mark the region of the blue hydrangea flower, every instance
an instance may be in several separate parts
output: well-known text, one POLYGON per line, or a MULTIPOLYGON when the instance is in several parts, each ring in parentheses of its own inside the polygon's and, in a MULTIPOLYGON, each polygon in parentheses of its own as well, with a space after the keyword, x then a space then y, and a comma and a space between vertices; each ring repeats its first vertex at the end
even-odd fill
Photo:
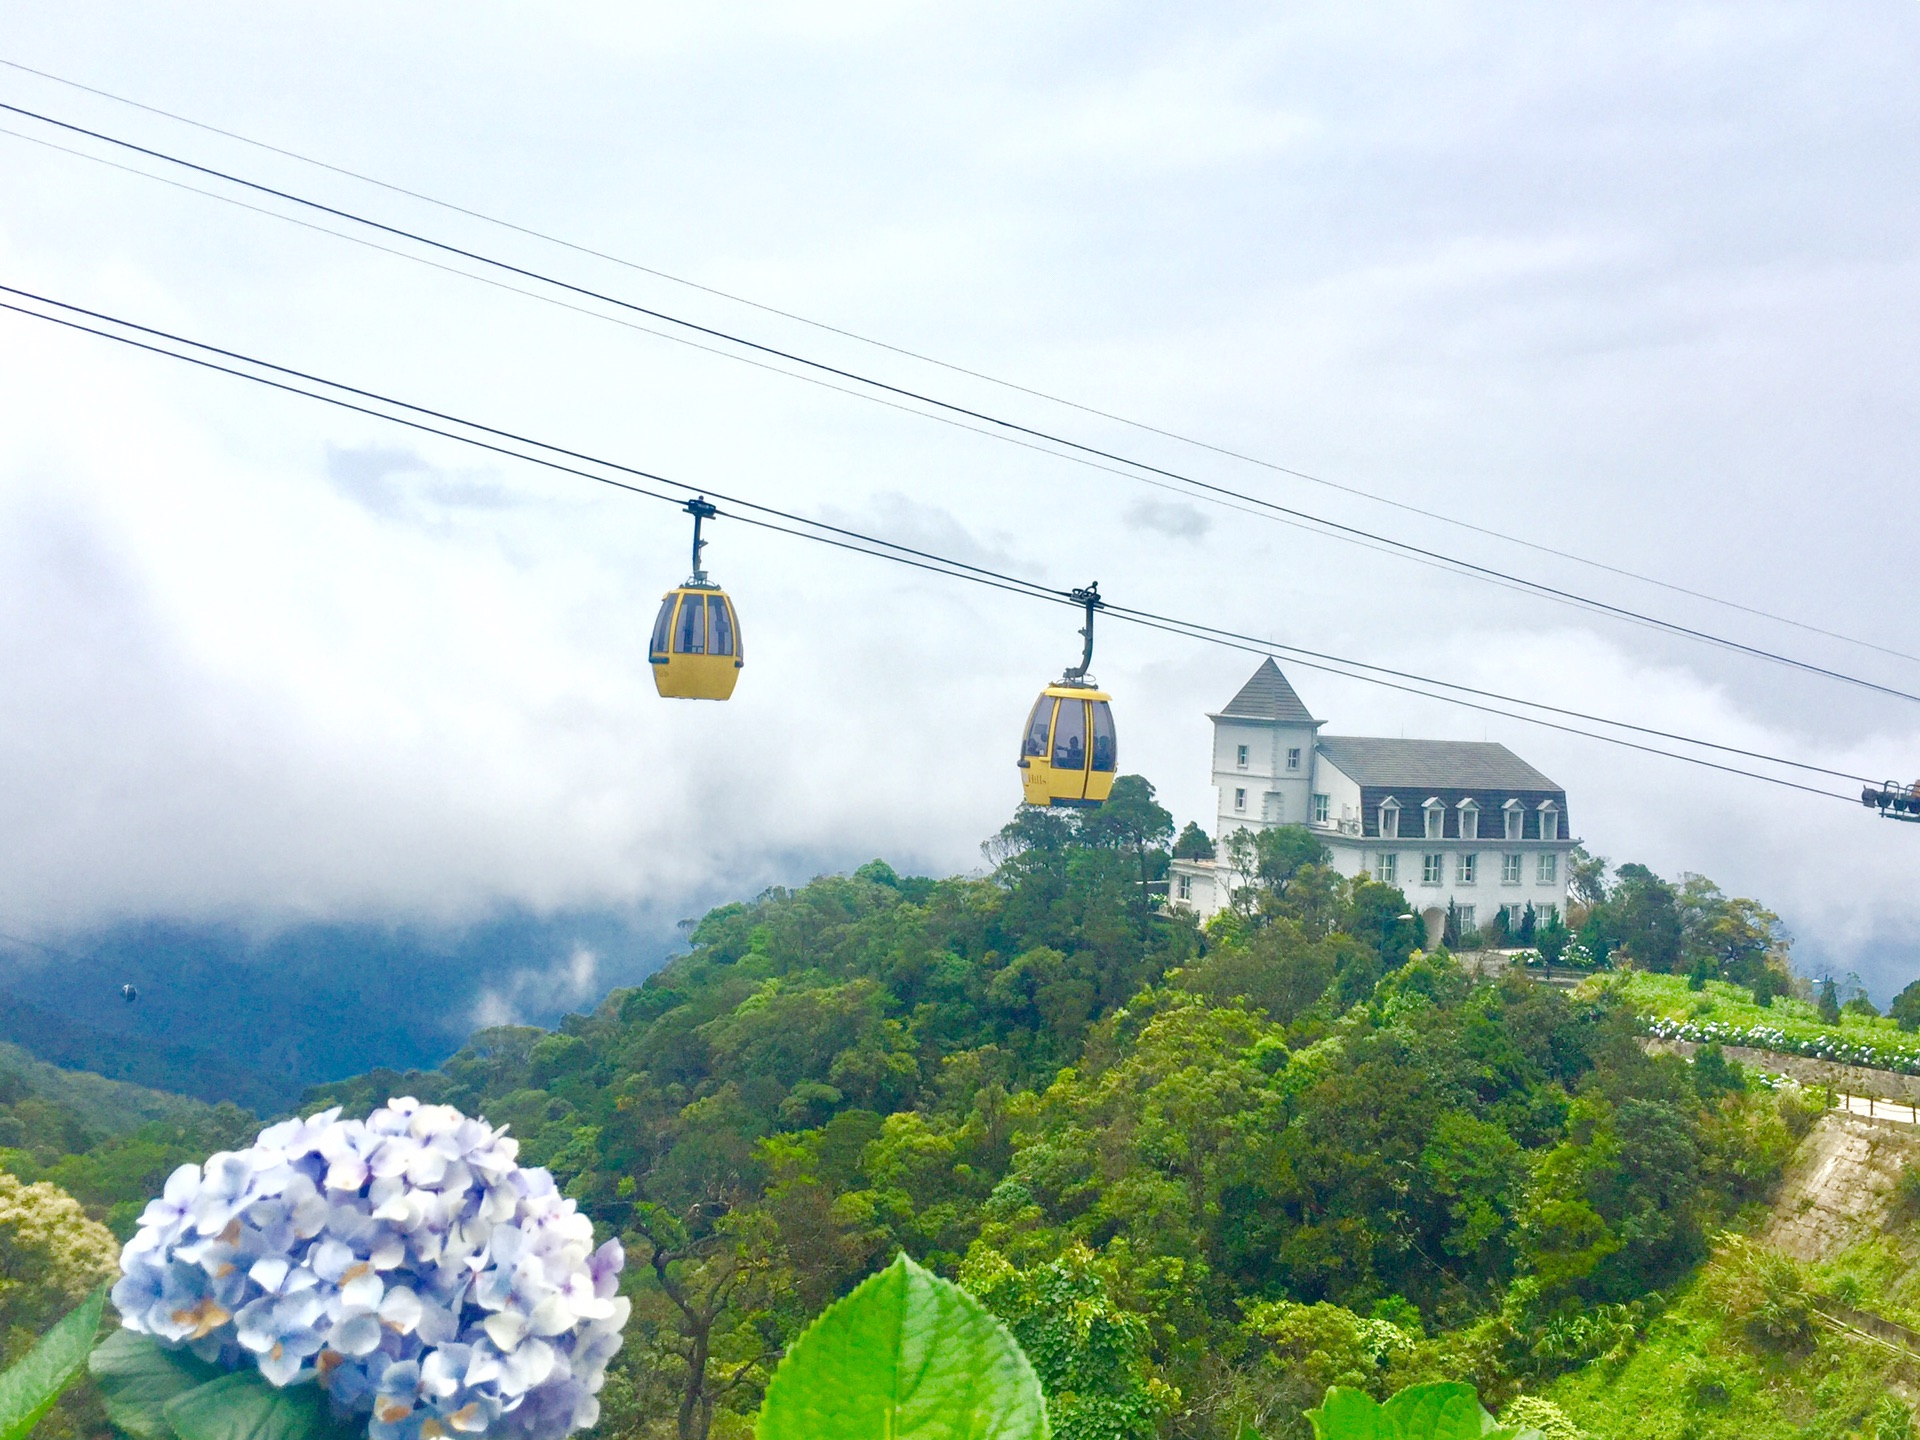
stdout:
POLYGON ((619 1348, 630 1305, 617 1292, 624 1256, 616 1240, 594 1248, 591 1223, 556 1187, 548 1171, 516 1165, 517 1142, 481 1120, 402 1096, 361 1121, 342 1121, 337 1109, 267 1127, 252 1146, 175 1170, 124 1249, 113 1299, 125 1326, 233 1369, 251 1363, 275 1386, 315 1378, 341 1413, 366 1416, 370 1440, 440 1440, 496 1434, 516 1440, 554 1440, 595 1423, 606 1365, 619 1348))

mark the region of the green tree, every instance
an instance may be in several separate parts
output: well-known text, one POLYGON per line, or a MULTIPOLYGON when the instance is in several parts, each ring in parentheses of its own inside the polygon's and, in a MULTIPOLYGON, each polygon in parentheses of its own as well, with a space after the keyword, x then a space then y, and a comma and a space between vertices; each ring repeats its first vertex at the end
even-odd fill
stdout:
POLYGON ((1826 1024, 1838 1024, 1841 1016, 1841 1009, 1835 980, 1830 976, 1822 980, 1818 990, 1817 1008, 1820 1019, 1826 1024))
POLYGON ((1719 886, 1702 876, 1686 873, 1674 895, 1682 929, 1682 948, 1688 958, 1688 973, 1706 973, 1708 978, 1722 977, 1750 987, 1769 965, 1785 970, 1788 939, 1777 915, 1750 899, 1726 896, 1719 886))
POLYGON ((1604 857, 1590 855, 1583 846, 1575 845, 1568 858, 1568 876, 1570 893, 1575 902, 1589 909, 1604 903, 1608 894, 1607 876, 1610 862, 1604 857))
POLYGON ((677 1440, 706 1440, 716 1408, 742 1387, 765 1383, 767 1369, 781 1352, 754 1313, 765 1306, 771 1267, 762 1247, 755 1245, 721 1201, 692 1207, 680 1217, 655 1204, 638 1206, 631 1223, 651 1284, 642 1294, 659 1316, 641 1315, 637 1363, 665 1372, 666 1385, 678 1391, 675 1417, 677 1440))
POLYGON ((1116 1305, 1093 1250, 1076 1241, 1054 1260, 1021 1270, 988 1246, 975 1246, 960 1274, 960 1282, 1005 1324, 1031 1361, 1046 1396, 1052 1434, 1059 1440, 1151 1440, 1180 1399, 1179 1392, 1155 1375, 1150 1359, 1150 1337, 1145 1319, 1116 1305))
MULTIPOLYGON (((0 1371, 19 1363, 43 1333, 102 1284, 118 1277, 119 1244, 104 1226, 87 1217, 77 1200, 46 1181, 28 1184, 0 1170, 0 1371)), ((69 1388, 35 1430, 41 1440, 107 1439, 113 1434, 90 1387, 69 1388)))
POLYGON ((1388 1320, 1361 1316, 1345 1308, 1324 1302, 1309 1304, 1279 1301, 1253 1305, 1241 1329, 1246 1343, 1257 1356, 1254 1409, 1263 1435, 1272 1440, 1304 1440, 1313 1435, 1305 1413, 1335 1385, 1383 1397, 1387 1394, 1387 1366, 1410 1355, 1416 1346, 1412 1336, 1388 1320))
POLYGON ((1890 1018, 1894 1019, 1902 1030, 1912 1031, 1920 1027, 1920 980, 1916 980, 1903 988, 1889 1005, 1887 1013, 1890 1018))
POLYGON ((1173 817, 1156 802, 1154 787, 1140 775, 1121 775, 1115 779, 1109 799, 1082 819, 1079 838, 1087 844, 1130 852, 1136 859, 1139 872, 1138 911, 1143 936, 1146 928, 1149 908, 1149 886, 1157 858, 1162 879, 1165 874, 1165 848, 1175 835, 1173 817))
POLYGON ((1557 912, 1550 915, 1546 923, 1538 926, 1536 930, 1536 944, 1544 960, 1550 965, 1559 963, 1572 938, 1564 921, 1557 912))
POLYGON ((1212 860, 1215 856, 1215 847, 1209 836, 1194 822, 1188 822, 1181 830, 1173 846, 1173 857, 1181 859, 1212 860))
POLYGON ((1223 1005, 1241 998, 1281 1025, 1289 1024, 1324 997, 1339 968, 1338 952, 1330 944, 1310 940, 1298 922, 1282 917, 1254 932, 1243 943, 1219 946, 1189 969, 1183 984, 1223 1005))
POLYGON ((1326 894, 1333 889, 1322 872, 1330 856, 1324 844, 1305 825, 1283 825, 1261 830, 1237 829, 1226 837, 1225 848, 1230 869, 1252 882, 1237 888, 1231 900, 1236 910, 1249 917, 1265 917, 1275 913, 1287 899, 1297 877, 1326 894))
POLYGON ((1681 956, 1682 923, 1674 889, 1645 866, 1629 863, 1618 868, 1616 885, 1595 913, 1603 917, 1607 937, 1630 954, 1641 969, 1671 971, 1677 967, 1681 956))

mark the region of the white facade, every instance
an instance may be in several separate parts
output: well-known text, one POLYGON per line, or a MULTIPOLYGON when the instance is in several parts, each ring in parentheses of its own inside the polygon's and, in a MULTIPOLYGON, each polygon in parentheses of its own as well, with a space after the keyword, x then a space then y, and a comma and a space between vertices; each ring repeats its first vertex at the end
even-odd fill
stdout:
POLYGON ((1286 824, 1306 825, 1330 851, 1332 868, 1349 878, 1363 874, 1398 887, 1427 925, 1430 943, 1437 943, 1449 904, 1455 905, 1463 930, 1487 924, 1505 908, 1515 929, 1529 904, 1538 923, 1566 909, 1568 855, 1575 843, 1567 829, 1565 792, 1500 744, 1326 736, 1270 658, 1213 722, 1213 775, 1218 794, 1214 860, 1174 860, 1169 899, 1206 919, 1228 905, 1235 889, 1249 882, 1227 865, 1227 840, 1237 830, 1259 831, 1286 824))

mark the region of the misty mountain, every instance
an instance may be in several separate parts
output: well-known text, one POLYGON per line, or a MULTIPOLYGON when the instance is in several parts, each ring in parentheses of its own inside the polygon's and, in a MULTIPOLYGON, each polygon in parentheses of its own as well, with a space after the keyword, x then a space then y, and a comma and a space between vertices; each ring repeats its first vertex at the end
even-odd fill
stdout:
POLYGON ((263 936, 232 926, 146 921, 42 945, 0 941, 0 1036, 47 1062, 211 1101, 226 1099, 266 1112, 291 1103, 306 1086, 380 1067, 431 1067, 455 1051, 475 1027, 506 1022, 549 1023, 655 971, 677 946, 673 926, 651 918, 600 911, 542 917, 521 913, 458 929, 310 923, 263 936), (135 987, 137 1000, 123 999, 124 985, 135 987))

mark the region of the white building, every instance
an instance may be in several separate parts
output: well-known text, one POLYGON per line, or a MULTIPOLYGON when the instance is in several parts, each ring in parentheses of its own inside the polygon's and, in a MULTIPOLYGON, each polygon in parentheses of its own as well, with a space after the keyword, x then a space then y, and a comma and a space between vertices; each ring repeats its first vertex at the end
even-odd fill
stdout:
POLYGON ((1232 832, 1305 824, 1330 851, 1332 868, 1349 877, 1364 874, 1400 888, 1428 926, 1429 943, 1437 943, 1451 901, 1463 930, 1488 923, 1503 909, 1516 930, 1528 904, 1540 923, 1565 907, 1570 834, 1565 791, 1499 743, 1327 736, 1270 657, 1220 713, 1213 714, 1213 777, 1219 795, 1214 860, 1173 860, 1169 899, 1207 918, 1227 906, 1234 888, 1249 883, 1228 865, 1226 843, 1232 832))

